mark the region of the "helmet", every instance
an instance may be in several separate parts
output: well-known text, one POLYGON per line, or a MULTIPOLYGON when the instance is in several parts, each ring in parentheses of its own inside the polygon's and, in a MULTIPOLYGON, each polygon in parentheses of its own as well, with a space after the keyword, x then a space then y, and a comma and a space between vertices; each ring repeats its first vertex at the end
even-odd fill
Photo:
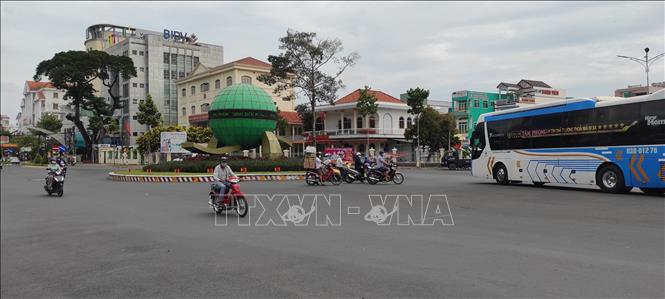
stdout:
POLYGON ((356 156, 361 156, 361 154, 362 153, 358 152, 357 151, 356 156))
POLYGON ((384 153, 385 152, 381 151, 380 150, 379 155, 383 155, 384 153))
POLYGON ((220 159, 220 163, 227 163, 228 160, 226 156, 222 156, 220 159))

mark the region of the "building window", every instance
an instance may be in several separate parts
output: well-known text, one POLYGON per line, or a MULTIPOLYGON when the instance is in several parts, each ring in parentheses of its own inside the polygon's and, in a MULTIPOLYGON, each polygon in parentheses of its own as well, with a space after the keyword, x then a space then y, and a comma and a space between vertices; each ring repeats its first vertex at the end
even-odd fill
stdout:
POLYGON ((122 56, 129 56, 129 52, 126 50, 124 51, 123 52, 122 56))
POLYGON ((404 129, 405 125, 405 121, 403 117, 400 117, 398 122, 400 123, 398 124, 400 129, 404 129))
POLYGON ((186 116, 186 108, 184 107, 183 106, 181 110, 182 116, 186 116))
POLYGON ((456 110, 461 111, 467 111, 467 102, 465 101, 459 101, 458 104, 458 109, 456 110))
POLYGON ((407 120, 407 124, 406 122, 407 128, 411 128, 413 124, 412 119, 413 118, 408 117, 407 120))
POLYGON ((129 83, 125 83, 124 85, 123 83, 123 97, 128 97, 129 95, 129 83))
POLYGON ((231 76, 228 76, 226 79, 226 86, 229 86, 233 84, 233 80, 231 76))
POLYGON ((135 104, 139 103, 138 102, 138 100, 136 99, 132 99, 132 103, 135 104))
POLYGON ((458 124, 458 131, 461 133, 467 133, 468 129, 468 126, 466 121, 464 120, 465 121, 460 121, 458 124))
POLYGON ((53 110, 58 110, 58 104, 57 103, 53 103, 53 110))
POLYGON ((374 116, 370 116, 369 119, 369 128, 375 128, 376 126, 376 120, 374 116))
POLYGON ((133 120, 137 120, 137 116, 135 115, 133 116, 132 117, 133 120))
POLYGON ((221 82, 218 78, 216 81, 215 79, 215 89, 220 89, 221 87, 221 82))
POLYGON ((488 101, 483 101, 483 108, 488 108, 489 106, 488 105, 488 101))
POLYGON ((138 136, 138 132, 133 132, 132 135, 134 136, 138 136))
POLYGON ((207 83, 202 83, 200 86, 200 90, 201 92, 205 92, 209 91, 209 83, 205 82, 207 83))
POLYGON ((207 104, 202 104, 200 109, 201 109, 202 114, 204 112, 208 112, 209 110, 209 104, 205 103, 207 104))
POLYGON ((316 120, 315 125, 315 129, 316 131, 320 131, 324 129, 324 120, 320 117, 319 116, 316 120))
POLYGON ((145 72, 145 68, 144 67, 140 67, 139 70, 141 72, 145 72))
MULTIPOLYGON (((176 71, 171 71, 171 79, 178 79, 177 75, 178 75, 176 71)), ((169 77, 166 77, 167 80, 169 77)))
POLYGON ((53 98, 56 99, 58 99, 59 96, 57 92, 54 92, 53 94, 53 98))
POLYGON ((195 67, 199 62, 199 57, 195 56, 193 58, 193 63, 195 67))
POLYGON ((136 88, 138 85, 137 83, 132 83, 132 87, 136 88))
POLYGON ((171 64, 176 65, 177 63, 177 54, 171 54, 171 64))
POLYGON ((194 95, 196 91, 196 90, 195 86, 191 86, 191 90, 190 95, 194 95))
POLYGON ((349 129, 351 128, 352 120, 350 118, 346 118, 346 116, 343 120, 343 125, 342 129, 349 129))
POLYGON ((182 88, 181 93, 182 96, 186 96, 186 88, 182 88))
POLYGON ((145 86, 145 84, 141 83, 139 85, 140 88, 144 88, 145 86))
POLYGON ((170 60, 170 54, 168 53, 163 53, 163 63, 168 64, 169 64, 170 60))
POLYGON ((144 56, 145 52, 144 54, 144 51, 139 51, 139 56, 144 56))
POLYGON ((137 50, 132 50, 132 55, 137 55, 137 50))
POLYGON ((241 83, 244 84, 252 84, 252 78, 248 76, 242 76, 241 79, 241 83))
POLYGON ((356 127, 359 128, 363 128, 363 118, 361 117, 357 117, 356 123, 356 127))
POLYGON ((476 108, 480 107, 480 101, 478 99, 474 100, 474 102, 473 107, 476 108))
POLYGON ((181 72, 183 71, 179 72, 179 78, 183 78, 187 75, 189 75, 184 73, 186 72, 181 72))
POLYGON ((164 70, 163 77, 165 79, 169 79, 169 72, 168 70, 164 70))
POLYGON ((195 106, 191 106, 191 114, 195 114, 195 106))

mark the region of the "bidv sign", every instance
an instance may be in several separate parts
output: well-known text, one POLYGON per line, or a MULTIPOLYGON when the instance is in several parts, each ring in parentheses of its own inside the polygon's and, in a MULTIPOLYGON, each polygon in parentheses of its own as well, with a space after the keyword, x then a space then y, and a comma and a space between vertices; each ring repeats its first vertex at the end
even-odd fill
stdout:
POLYGON ((164 29, 163 32, 163 38, 166 40, 171 40, 175 42, 179 42, 196 43, 198 39, 197 38, 195 34, 188 35, 188 33, 184 33, 179 31, 164 29))

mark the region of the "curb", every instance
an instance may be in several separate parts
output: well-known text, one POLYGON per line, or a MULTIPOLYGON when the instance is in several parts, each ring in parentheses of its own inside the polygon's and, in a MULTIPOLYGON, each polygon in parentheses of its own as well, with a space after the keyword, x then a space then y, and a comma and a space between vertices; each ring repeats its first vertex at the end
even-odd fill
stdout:
MULTIPOLYGON (((113 172, 109 172, 109 177, 111 180, 125 182, 152 183, 191 183, 210 182, 214 182, 213 175, 208 175, 177 176, 162 176, 140 175, 127 175, 117 174, 113 172)), ((283 181, 304 180, 305 176, 304 174, 300 175, 289 174, 269 175, 255 175, 237 174, 241 182, 242 181, 283 181)))

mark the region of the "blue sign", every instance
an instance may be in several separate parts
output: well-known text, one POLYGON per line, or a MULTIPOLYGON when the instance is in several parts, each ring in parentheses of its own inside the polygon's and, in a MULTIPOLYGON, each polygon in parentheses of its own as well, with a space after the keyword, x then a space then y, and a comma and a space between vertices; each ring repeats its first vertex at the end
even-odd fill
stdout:
POLYGON ((177 42, 183 42, 194 43, 198 40, 197 39, 196 35, 194 34, 189 35, 188 33, 184 33, 179 31, 164 29, 163 32, 163 38, 166 40, 171 40, 177 42))

